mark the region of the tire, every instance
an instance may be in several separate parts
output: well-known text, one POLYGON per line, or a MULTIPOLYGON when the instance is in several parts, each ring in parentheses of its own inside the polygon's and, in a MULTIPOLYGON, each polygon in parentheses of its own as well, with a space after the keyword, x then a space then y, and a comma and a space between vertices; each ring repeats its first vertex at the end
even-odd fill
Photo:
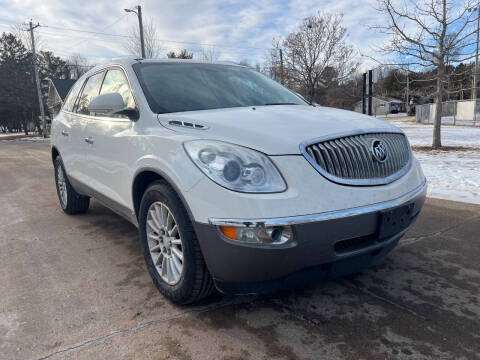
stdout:
POLYGON ((60 205, 63 211, 69 215, 80 214, 87 212, 89 205, 90 199, 88 196, 84 196, 77 193, 71 185, 66 174, 61 157, 57 156, 54 163, 55 179, 56 187, 60 205), (62 197, 62 190, 65 190, 65 198, 62 197))
POLYGON ((184 304, 195 302, 211 295, 214 291, 214 285, 204 261, 196 235, 186 210, 175 191, 166 183, 162 181, 155 181, 146 190, 141 201, 139 213, 139 223, 142 249, 148 271, 155 285, 162 294, 175 303, 184 304))

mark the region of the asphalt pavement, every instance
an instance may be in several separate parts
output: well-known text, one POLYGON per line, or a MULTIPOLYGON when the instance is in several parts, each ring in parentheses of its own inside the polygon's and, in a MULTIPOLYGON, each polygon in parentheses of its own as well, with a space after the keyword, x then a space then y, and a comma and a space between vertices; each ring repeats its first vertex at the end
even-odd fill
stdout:
POLYGON ((94 201, 87 215, 67 216, 59 207, 54 185, 49 143, 0 140, 0 359, 342 359, 480 359, 480 206, 432 199, 428 199, 416 225, 404 236, 399 245, 381 264, 348 278, 266 296, 226 297, 217 295, 199 304, 185 307, 174 305, 157 292, 145 268, 136 227, 94 201))

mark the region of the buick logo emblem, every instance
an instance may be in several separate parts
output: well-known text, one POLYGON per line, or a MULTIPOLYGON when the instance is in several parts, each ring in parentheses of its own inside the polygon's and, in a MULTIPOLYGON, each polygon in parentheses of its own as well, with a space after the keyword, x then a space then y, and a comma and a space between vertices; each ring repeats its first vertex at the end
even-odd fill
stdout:
POLYGON ((381 163, 385 162, 388 156, 388 148, 385 142, 381 140, 377 139, 373 139, 371 143, 371 152, 375 160, 381 163))

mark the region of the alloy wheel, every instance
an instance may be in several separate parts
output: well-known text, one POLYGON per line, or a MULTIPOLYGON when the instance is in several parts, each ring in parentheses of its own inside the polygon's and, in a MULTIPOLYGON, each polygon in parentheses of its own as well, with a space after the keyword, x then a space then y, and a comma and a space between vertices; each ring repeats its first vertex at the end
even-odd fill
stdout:
POLYGON ((63 170, 61 166, 57 166, 57 185, 61 203, 63 208, 66 208, 68 199, 66 182, 63 170))
POLYGON ((182 241, 177 224, 172 212, 164 203, 157 201, 150 205, 147 215, 146 226, 147 241, 151 258, 158 273, 165 282, 170 285, 174 285, 179 282, 182 274, 184 261, 183 256, 183 250, 182 241))

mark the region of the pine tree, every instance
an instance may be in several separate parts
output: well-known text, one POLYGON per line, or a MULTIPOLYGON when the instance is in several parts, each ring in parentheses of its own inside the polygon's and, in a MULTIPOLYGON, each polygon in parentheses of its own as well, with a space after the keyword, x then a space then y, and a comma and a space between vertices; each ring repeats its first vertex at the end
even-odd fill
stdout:
POLYGON ((2 101, 0 104, 0 123, 10 131, 15 130, 17 131, 22 130, 28 135, 28 123, 34 113, 38 112, 35 97, 32 68, 31 55, 19 39, 12 34, 3 33, 0 39, 0 85, 0 97, 2 101))

